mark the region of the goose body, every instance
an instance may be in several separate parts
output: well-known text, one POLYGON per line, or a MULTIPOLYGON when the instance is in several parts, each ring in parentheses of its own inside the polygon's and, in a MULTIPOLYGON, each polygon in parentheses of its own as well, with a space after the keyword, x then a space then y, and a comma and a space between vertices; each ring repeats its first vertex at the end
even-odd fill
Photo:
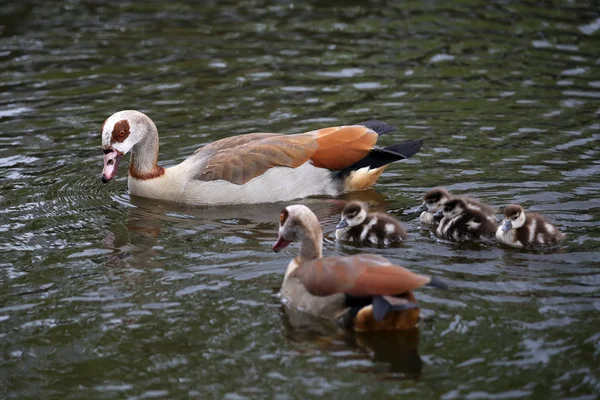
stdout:
MULTIPOLYGON (((417 208, 416 212, 421 212, 420 217, 421 222, 428 225, 437 225, 440 221, 434 217, 435 213, 443 209, 443 205, 449 200, 454 197, 444 188, 440 187, 436 187, 427 192, 423 197, 423 204, 417 208)), ((476 199, 465 195, 455 196, 464 200, 467 207, 472 210, 481 212, 492 222, 497 222, 494 209, 488 205, 483 203, 476 199)))
POLYGON ((158 165, 159 138, 157 128, 149 117, 139 111, 127 110, 115 113, 106 120, 102 127, 102 144, 104 155, 103 183, 114 179, 120 159, 127 153, 131 152, 128 183, 132 195, 182 203, 199 204, 254 203, 284 201, 314 195, 336 195, 345 191, 358 190, 371 187, 390 162, 410 157, 420 149, 423 141, 415 140, 382 148, 375 147, 378 135, 395 129, 389 125, 378 121, 368 121, 358 125, 332 127, 299 134, 254 133, 225 138, 206 145, 198 150, 180 164, 167 168, 158 165))
POLYGON ((531 248, 555 245, 564 239, 565 235, 549 222, 543 215, 536 213, 526 213, 520 205, 514 204, 505 207, 503 224, 497 228, 496 235, 498 242, 508 246, 520 248, 531 248))
POLYGON ((293 241, 298 241, 300 245, 300 254, 290 262, 285 274, 281 290, 282 301, 288 306, 315 316, 331 320, 342 327, 359 331, 374 330, 392 330, 413 328, 419 320, 419 310, 411 291, 424 285, 446 287, 443 283, 434 278, 414 273, 402 267, 394 265, 384 257, 371 254, 359 254, 351 256, 322 257, 322 231, 315 215, 304 205, 293 205, 285 208, 280 215, 279 237, 273 248, 277 252, 293 241))
POLYGON ((365 205, 359 202, 349 202, 342 211, 342 216, 340 222, 336 227, 335 235, 337 240, 374 245, 385 246, 399 243, 408 238, 408 235, 400 223, 393 217, 385 213, 369 213, 365 205))
POLYGON ((467 201, 461 198, 454 198, 445 202, 443 209, 435 213, 436 217, 443 216, 438 225, 435 232, 438 237, 457 242, 486 241, 494 238, 498 224, 495 220, 490 220, 484 212, 469 207, 467 201))

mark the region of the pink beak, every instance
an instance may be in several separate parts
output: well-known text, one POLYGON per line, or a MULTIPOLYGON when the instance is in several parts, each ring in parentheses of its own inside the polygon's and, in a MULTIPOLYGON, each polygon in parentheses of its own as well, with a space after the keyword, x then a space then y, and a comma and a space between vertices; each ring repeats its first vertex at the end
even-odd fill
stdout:
POLYGON ((119 162, 122 158, 122 154, 121 154, 116 151, 112 149, 104 149, 104 165, 102 177, 103 184, 113 179, 116 174, 117 169, 119 162))
POLYGON ((274 252, 278 252, 289 245, 292 242, 286 240, 281 236, 279 236, 277 241, 273 246, 273 250, 274 252))

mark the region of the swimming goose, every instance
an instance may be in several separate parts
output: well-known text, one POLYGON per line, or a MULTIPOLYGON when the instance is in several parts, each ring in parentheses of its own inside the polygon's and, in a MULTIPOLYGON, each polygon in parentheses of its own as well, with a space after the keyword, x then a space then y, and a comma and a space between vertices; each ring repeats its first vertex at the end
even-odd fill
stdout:
POLYGON ((528 212, 527 215, 521 205, 513 204, 506 207, 504 211, 504 220, 502 225, 496 230, 496 237, 498 242, 512 247, 523 248, 530 248, 557 244, 565 238, 565 234, 561 232, 554 226, 541 214, 528 212))
POLYGON ((438 237, 449 240, 458 242, 481 241, 486 241, 494 238, 498 224, 496 221, 491 221, 484 212, 471 208, 466 200, 461 198, 452 198, 444 203, 443 208, 434 214, 436 218, 443 216, 438 225, 435 232, 438 237))
POLYGON ((388 214, 384 213, 369 213, 366 207, 363 203, 354 201, 347 204, 342 211, 342 216, 340 222, 336 227, 335 235, 337 240, 375 245, 386 246, 397 243, 407 239, 408 235, 403 227, 395 218, 388 214))
POLYGON ((104 165, 102 181, 106 183, 114 178, 120 160, 126 153, 131 152, 128 183, 130 193, 137 196, 183 203, 201 204, 252 203, 284 201, 314 195, 336 195, 342 192, 368 188, 376 181, 389 163, 413 156, 420 148, 423 140, 414 140, 382 148, 374 147, 379 135, 390 131, 396 128, 379 121, 369 121, 356 125, 325 128, 305 133, 286 135, 271 133, 254 133, 225 138, 206 145, 178 165, 167 168, 158 165, 159 138, 157 128, 151 119, 140 111, 126 110, 115 113, 106 120, 102 127, 102 146, 104 153, 104 165))
POLYGON ((281 290, 282 301, 288 306, 312 315, 331 320, 345 328, 352 328, 357 331, 374 330, 395 330, 413 328, 419 319, 419 310, 411 291, 424 285, 446 288, 445 284, 436 278, 416 274, 402 267, 394 265, 382 256, 370 254, 358 254, 350 256, 338 256, 322 258, 322 231, 317 218, 311 210, 303 205, 291 205, 281 211, 278 241, 273 246, 273 251, 279 251, 294 241, 298 241, 300 246, 300 254, 291 261, 285 274, 281 290))
MULTIPOLYGON (((423 197, 423 204, 417 208, 415 212, 421 212, 420 217, 420 221, 425 224, 432 225, 436 225, 440 222, 434 218, 434 214, 442 209, 445 202, 446 202, 453 197, 445 188, 440 187, 436 187, 427 192, 423 197)), ((483 203, 476 199, 465 195, 458 196, 454 196, 464 200, 469 208, 474 210, 483 212, 490 221, 498 223, 497 220, 494 209, 488 205, 483 203)))

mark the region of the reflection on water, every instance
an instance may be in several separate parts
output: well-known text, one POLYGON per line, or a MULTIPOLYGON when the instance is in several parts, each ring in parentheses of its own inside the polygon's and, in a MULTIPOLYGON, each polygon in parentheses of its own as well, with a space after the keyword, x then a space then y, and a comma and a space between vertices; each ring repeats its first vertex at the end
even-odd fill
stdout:
POLYGON ((357 371, 368 373, 385 374, 391 373, 406 377, 418 378, 423 364, 418 354, 419 334, 419 328, 414 328, 406 331, 357 333, 339 329, 335 324, 328 320, 321 319, 295 309, 282 306, 283 334, 286 339, 297 344, 298 349, 307 356, 313 355, 312 362, 318 362, 319 355, 324 352, 337 354, 342 359, 339 363, 349 366, 354 366, 357 371), (357 351, 348 351, 353 348, 357 351))
POLYGON ((2 397, 13 398, 116 398, 249 398, 339 396, 441 398, 593 398, 599 395, 600 336, 598 332, 600 235, 600 175, 599 12, 594 2, 378 2, 274 1, 166 2, 67 1, 52 7, 8 0, 0 4, 0 337, 4 346, 0 362, 4 377, 2 397), (231 135, 255 131, 296 132, 378 118, 400 128, 381 137, 381 145, 419 138, 426 140, 420 154, 390 167, 373 190, 344 196, 301 200, 317 213, 325 233, 324 254, 351 254, 365 249, 333 242, 333 232, 345 200, 361 199, 398 217, 409 232, 409 240, 396 249, 367 248, 417 272, 439 276, 452 284, 452 291, 421 290, 416 294, 426 316, 414 336, 304 335, 303 330, 291 329, 273 295, 296 248, 273 254, 278 214, 286 204, 193 208, 129 197, 124 169, 111 184, 101 185, 100 125, 114 111, 133 108, 146 112, 157 124, 161 137, 160 165, 178 164, 201 145, 231 135), (437 240, 412 211, 429 188, 442 185, 454 193, 472 195, 500 209, 511 202, 545 214, 568 237, 557 251, 525 251, 490 245, 458 245, 437 240))

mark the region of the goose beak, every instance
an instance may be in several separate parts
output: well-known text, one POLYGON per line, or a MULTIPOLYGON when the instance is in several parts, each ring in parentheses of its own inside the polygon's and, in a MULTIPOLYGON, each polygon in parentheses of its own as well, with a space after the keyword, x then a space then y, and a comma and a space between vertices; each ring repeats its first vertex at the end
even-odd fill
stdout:
POLYGON ((504 220, 504 222, 502 226, 502 231, 505 232, 509 231, 512 227, 512 224, 510 220, 504 220))
POLYGON ((416 212, 422 212, 427 210, 427 207, 424 202, 423 204, 418 207, 415 211, 416 212))
POLYGON ((287 240, 286 240, 280 235, 277 240, 275 244, 273 246, 273 250, 274 252, 278 252, 285 248, 286 247, 292 242, 287 240))
POLYGON ((336 229, 342 229, 347 227, 348 225, 348 224, 345 218, 342 218, 340 222, 336 225, 336 229))
POLYGON ((438 221, 442 219, 443 217, 443 210, 441 210, 437 211, 434 215, 433 214, 434 220, 438 221))
POLYGON ((113 149, 104 149, 104 166, 102 176, 102 182, 105 183, 113 179, 116 174, 119 162, 123 155, 113 149))

